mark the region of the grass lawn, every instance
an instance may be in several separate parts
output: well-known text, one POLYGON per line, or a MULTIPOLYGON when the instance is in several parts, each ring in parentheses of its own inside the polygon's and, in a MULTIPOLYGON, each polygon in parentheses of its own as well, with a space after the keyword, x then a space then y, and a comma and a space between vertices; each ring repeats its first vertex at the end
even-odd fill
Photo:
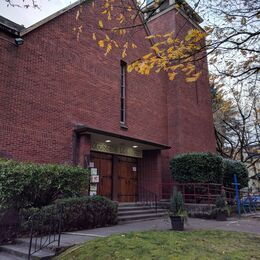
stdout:
POLYGON ((102 260, 119 259, 129 260, 136 259, 199 259, 241 259, 245 260, 252 259, 260 259, 260 236, 243 233, 219 231, 194 231, 190 232, 186 231, 182 232, 167 231, 161 232, 156 231, 148 232, 135 232, 122 235, 115 235, 105 238, 99 238, 88 242, 80 246, 74 247, 66 251, 56 259, 63 260, 69 260, 73 259, 82 260, 91 259, 95 260, 102 259, 102 260))

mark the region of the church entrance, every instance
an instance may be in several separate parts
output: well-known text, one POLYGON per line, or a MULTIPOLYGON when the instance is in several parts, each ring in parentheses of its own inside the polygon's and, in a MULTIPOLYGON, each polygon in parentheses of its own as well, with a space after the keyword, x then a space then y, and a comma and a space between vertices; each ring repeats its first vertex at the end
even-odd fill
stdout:
POLYGON ((97 170, 100 179, 98 185, 97 194, 108 198, 114 200, 121 202, 134 202, 138 200, 138 170, 137 165, 138 161, 137 158, 107 154, 103 153, 95 152, 91 152, 91 160, 94 164, 94 166, 97 170))

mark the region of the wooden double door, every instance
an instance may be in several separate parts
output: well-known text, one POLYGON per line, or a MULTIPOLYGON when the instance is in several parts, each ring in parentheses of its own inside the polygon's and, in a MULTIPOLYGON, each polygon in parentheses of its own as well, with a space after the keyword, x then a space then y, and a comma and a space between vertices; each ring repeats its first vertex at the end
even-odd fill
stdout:
POLYGON ((120 156, 102 153, 92 152, 91 155, 91 161, 94 162, 94 167, 97 168, 98 172, 100 176, 100 181, 98 185, 98 194, 107 197, 107 198, 121 202, 132 202, 137 201, 138 197, 138 171, 137 163, 138 163, 136 158, 120 156))

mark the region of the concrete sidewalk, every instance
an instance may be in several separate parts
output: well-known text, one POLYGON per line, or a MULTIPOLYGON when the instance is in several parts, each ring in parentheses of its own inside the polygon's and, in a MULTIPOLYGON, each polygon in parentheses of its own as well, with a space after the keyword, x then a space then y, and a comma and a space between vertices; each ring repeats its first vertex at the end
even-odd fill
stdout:
MULTIPOLYGON (((62 246, 69 246, 82 243, 100 237, 105 237, 109 236, 113 234, 117 234, 138 231, 161 230, 170 230, 171 226, 170 221, 164 218, 156 219, 155 220, 141 221, 123 224, 117 225, 116 226, 99 228, 72 232, 66 232, 62 234, 61 240, 62 246)), ((206 220, 202 219, 194 218, 189 218, 188 221, 185 225, 185 230, 187 231, 203 229, 212 230, 218 230, 235 231, 252 233, 260 235, 260 221, 256 219, 249 217, 251 218, 243 218, 239 219, 235 218, 231 218, 227 221, 206 220)))
MULTIPOLYGON (((74 245, 79 245, 87 241, 101 237, 106 237, 115 234, 125 233, 137 231, 162 230, 170 230, 171 226, 170 221, 165 218, 158 218, 158 219, 121 224, 110 227, 106 227, 79 231, 62 233, 60 246, 65 249, 74 245)), ((231 218, 227 221, 222 222, 214 220, 206 220, 195 218, 189 218, 185 226, 186 231, 203 229, 206 230, 219 230, 236 231, 253 233, 259 235, 260 235, 260 218, 256 218, 254 217, 260 216, 260 214, 255 214, 254 216, 249 216, 241 218, 242 219, 231 218)), ((4 245, 0 246, 0 260, 20 260, 28 257, 28 253, 30 238, 21 238, 16 240, 16 244, 4 245)), ((57 242, 51 244, 45 248, 33 254, 35 259, 40 259, 48 257, 51 258, 56 254, 57 242)), ((42 240, 44 241, 48 238, 42 240)))

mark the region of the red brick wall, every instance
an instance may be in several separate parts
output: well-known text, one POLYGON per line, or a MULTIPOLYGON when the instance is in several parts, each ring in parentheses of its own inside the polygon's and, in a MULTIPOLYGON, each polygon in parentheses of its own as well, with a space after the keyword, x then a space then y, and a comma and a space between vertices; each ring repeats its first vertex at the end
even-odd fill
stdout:
MULTIPOLYGON (((202 72, 201 77, 194 83, 186 83, 183 75, 179 75, 173 82, 168 81, 168 98, 167 102, 168 106, 168 128, 169 144, 172 148, 168 154, 169 158, 172 158, 175 154, 194 151, 203 152, 215 152, 215 140, 213 124, 213 119, 211 107, 211 100, 208 76, 208 69, 206 58, 196 64, 197 70, 202 72)), ((163 15, 152 20, 148 25, 152 34, 161 33, 165 33, 173 31, 178 38, 183 38, 190 28, 194 28, 193 24, 180 13, 173 9, 163 15)), ((171 181, 171 177, 168 168, 164 167, 162 181, 163 183, 171 181)), ((167 152, 163 152, 165 160, 167 162, 167 152)))
MULTIPOLYGON (((86 33, 81 36, 80 41, 76 41, 76 35, 73 31, 77 7, 23 36, 24 44, 18 47, 0 39, 0 155, 22 161, 32 161, 44 163, 72 163, 73 131, 76 125, 80 124, 110 132, 159 143, 172 145, 172 150, 153 154, 146 153, 143 164, 148 166, 144 171, 157 183, 151 187, 155 192, 159 190, 160 176, 163 172, 162 182, 170 180, 168 164, 170 157, 177 153, 191 151, 215 151, 215 144, 206 65, 201 79, 193 85, 186 84, 181 76, 171 83, 164 74, 152 74, 148 76, 140 76, 135 73, 127 74, 127 131, 120 129, 120 102, 119 98, 120 70, 120 54, 115 52, 105 57, 91 37, 98 22, 98 16, 91 14, 89 10, 82 16, 82 23, 87 22, 86 33), (154 162, 154 166, 147 163, 147 158, 154 162)), ((170 12, 164 16, 150 24, 153 29, 168 30, 169 26, 179 28, 183 22, 183 18, 179 15, 175 16, 170 12)), ((129 55, 127 60, 132 60, 147 52, 148 42, 143 42, 145 32, 140 30, 134 36, 135 42, 144 46, 129 55)), ((1 33, 2 37, 12 40, 8 35, 1 33)))
MULTIPOLYGON (((82 35, 80 41, 76 41, 76 35, 73 31, 77 8, 74 9, 58 17, 24 36, 24 45, 17 47, 0 39, 0 50, 1 54, 0 69, 1 78, 0 89, 0 122, 1 126, 0 139, 0 153, 18 160, 29 161, 61 163, 70 163, 72 159, 72 133, 76 124, 82 124, 107 131, 160 143, 167 143, 167 126, 166 87, 161 84, 159 75, 142 76, 132 73, 127 76, 127 121, 128 131, 120 130, 120 102, 119 98, 120 70, 120 55, 115 52, 109 56, 105 57, 91 37, 98 20, 97 16, 91 15, 88 10, 82 17, 82 23, 87 21, 87 34, 82 35)), ((144 38, 146 32, 140 31, 134 35, 137 43, 144 38)), ((135 50, 135 57, 139 57, 144 53, 144 49, 135 50)), ((131 54, 128 59, 134 58, 131 54)))
MULTIPOLYGON (((145 192, 146 191, 151 191, 157 194, 159 200, 161 197, 161 192, 162 186, 161 179, 162 181, 161 172, 162 167, 161 152, 159 151, 144 151, 142 160, 141 161, 141 172, 138 179, 139 185, 139 192, 143 191, 143 187, 145 192)), ((151 194, 146 194, 147 197, 151 194)))

